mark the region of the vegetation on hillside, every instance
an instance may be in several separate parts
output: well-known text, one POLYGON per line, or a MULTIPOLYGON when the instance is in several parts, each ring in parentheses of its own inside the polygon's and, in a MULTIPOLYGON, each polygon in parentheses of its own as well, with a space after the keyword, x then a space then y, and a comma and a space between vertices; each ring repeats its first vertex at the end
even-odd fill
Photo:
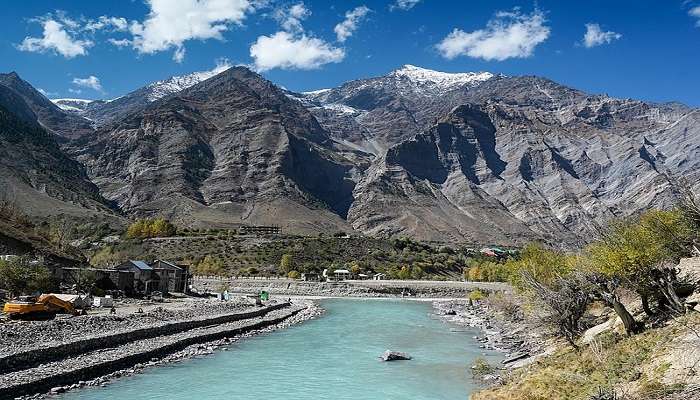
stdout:
POLYGON ((224 234, 144 241, 140 246, 149 257, 168 259, 195 265, 208 255, 216 255, 223 263, 227 275, 242 275, 287 276, 292 270, 301 273, 320 273, 325 269, 347 269, 356 274, 384 273, 395 279, 458 279, 471 261, 479 257, 465 248, 429 245, 406 239, 388 239, 361 237, 309 237, 253 238, 224 234))
POLYGON ((48 292, 56 286, 54 281, 51 276, 50 271, 46 268, 41 260, 32 260, 27 257, 17 257, 10 260, 0 260, 0 288, 7 290, 10 298, 22 295, 30 295, 36 293, 48 292))
POLYGON ((126 236, 131 239, 137 238, 146 239, 144 238, 165 237, 174 236, 176 232, 176 227, 164 218, 160 217, 161 218, 149 219, 140 219, 131 224, 127 229, 126 236))
POLYGON ((521 257, 490 268, 501 271, 506 280, 514 284, 526 302, 520 309, 520 317, 526 313, 537 325, 546 327, 571 345, 529 367, 521 369, 505 377, 503 385, 475 394, 472 399, 481 400, 520 398, 527 399, 615 399, 619 398, 642 399, 660 399, 681 389, 682 385, 664 383, 663 365, 650 369, 667 344, 679 336, 694 333, 696 338, 700 337, 692 326, 700 322, 697 313, 689 313, 683 298, 695 290, 694 284, 680 278, 677 266, 680 258, 690 256, 700 242, 700 208, 693 194, 686 193, 685 199, 674 209, 665 211, 651 210, 635 217, 612 222, 599 239, 575 253, 566 253, 532 245, 523 250, 521 257), (609 330, 585 341, 579 340, 581 335, 593 322, 590 311, 593 306, 606 308, 621 321, 622 335, 609 330), (621 385, 635 390, 634 396, 614 397, 621 385))

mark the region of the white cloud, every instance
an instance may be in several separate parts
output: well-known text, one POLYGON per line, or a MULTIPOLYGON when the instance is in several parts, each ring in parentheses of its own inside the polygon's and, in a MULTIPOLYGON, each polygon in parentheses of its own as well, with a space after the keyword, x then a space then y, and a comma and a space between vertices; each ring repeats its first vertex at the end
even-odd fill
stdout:
POLYGON ((26 37, 17 48, 22 51, 43 53, 48 52, 56 53, 68 58, 85 55, 88 53, 87 49, 94 45, 92 41, 75 39, 65 28, 77 29, 75 21, 63 17, 59 21, 48 17, 39 21, 43 24, 43 35, 41 38, 31 37, 26 37))
POLYGON ((589 23, 585 25, 586 27, 586 31, 584 35, 583 41, 583 45, 587 48, 591 48, 593 47, 611 43, 612 41, 620 39, 622 36, 621 34, 611 31, 603 31, 599 24, 593 23, 589 23))
POLYGON ((172 58, 174 62, 181 63, 184 61, 185 54, 185 50, 186 51, 184 47, 178 47, 173 54, 172 58))
POLYGON ((301 2, 288 8, 279 8, 275 10, 273 16, 280 24, 283 30, 290 32, 303 32, 304 30, 301 22, 311 15, 311 11, 307 8, 303 2, 301 2))
POLYGON ((253 6, 250 0, 146 0, 151 9, 148 17, 142 22, 133 22, 129 28, 133 36, 132 45, 141 53, 150 54, 161 51, 172 49, 176 49, 173 57, 176 61, 184 58, 184 43, 189 40, 223 39, 222 33, 226 31, 233 24, 241 24, 247 13, 253 10, 253 6))
POLYGON ((396 2, 391 5, 390 8, 392 10, 396 9, 405 10, 409 10, 411 9, 418 4, 422 0, 396 0, 396 2))
POLYGON ((93 20, 89 21, 85 24, 83 28, 84 30, 94 32, 99 30, 108 29, 122 32, 127 31, 128 27, 128 21, 124 18, 118 17, 114 17, 100 16, 97 20, 93 20))
POLYGON ((83 90, 70 88, 67 90, 71 93, 76 94, 81 94, 83 90))
POLYGON ((531 56, 536 46, 542 43, 549 37, 550 29, 546 24, 546 19, 542 11, 536 10, 531 14, 522 14, 517 8, 512 11, 496 13, 495 17, 488 22, 486 28, 470 32, 465 32, 459 29, 455 29, 436 46, 443 57, 451 59, 464 55, 469 57, 501 61, 511 58, 526 58, 531 56))
POLYGON ((344 21, 336 25, 334 29, 338 41, 342 43, 343 42, 353 35, 356 30, 358 25, 370 11, 370 9, 363 5, 364 6, 359 6, 352 10, 346 12, 344 21))
POLYGON ((108 38, 108 42, 115 46, 120 48, 124 47, 129 46, 132 44, 131 40, 127 39, 120 39, 108 38))
POLYGON ((691 17, 694 17, 698 19, 696 22, 696 26, 699 27, 700 27, 700 6, 696 6, 692 8, 691 8, 688 13, 691 17))
POLYGON ((321 39, 309 37, 304 34, 294 35, 288 32, 280 31, 271 36, 260 36, 250 48, 250 54, 254 61, 257 70, 264 71, 277 68, 286 69, 300 69, 307 70, 320 68, 323 64, 337 63, 343 60, 346 52, 341 48, 336 48, 321 39))
POLYGON ((86 78, 73 78, 72 83, 80 87, 92 89, 99 92, 103 92, 103 89, 99 79, 95 76, 91 75, 86 78))

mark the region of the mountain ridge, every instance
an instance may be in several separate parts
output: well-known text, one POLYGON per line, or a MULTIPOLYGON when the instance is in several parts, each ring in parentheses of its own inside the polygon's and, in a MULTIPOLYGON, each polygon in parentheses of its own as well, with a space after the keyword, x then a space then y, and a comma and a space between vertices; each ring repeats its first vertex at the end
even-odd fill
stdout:
POLYGON ((674 188, 681 179, 700 182, 700 113, 695 109, 674 103, 661 104, 589 94, 537 76, 509 76, 486 73, 444 73, 406 65, 383 76, 351 81, 334 88, 302 93, 287 92, 245 67, 234 67, 151 102, 143 95, 135 106, 113 114, 114 119, 62 144, 64 151, 83 165, 102 195, 129 215, 164 215, 185 226, 283 225, 286 231, 308 233, 343 230, 383 236, 411 236, 420 240, 489 242, 507 244, 538 240, 570 244, 591 239, 609 219, 627 216, 651 207, 669 207, 675 200, 674 188))

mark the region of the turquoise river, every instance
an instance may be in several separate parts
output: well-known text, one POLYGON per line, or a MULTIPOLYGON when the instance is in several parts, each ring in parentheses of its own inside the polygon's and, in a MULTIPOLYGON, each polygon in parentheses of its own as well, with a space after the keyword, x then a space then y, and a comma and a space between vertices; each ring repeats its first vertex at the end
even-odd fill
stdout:
POLYGON ((427 400, 465 400, 476 387, 472 381, 469 367, 476 357, 483 357, 492 362, 499 360, 498 354, 480 349, 472 337, 479 332, 449 324, 434 316, 430 302, 390 300, 334 300, 320 302, 327 312, 321 317, 287 329, 239 341, 229 346, 228 351, 217 351, 211 355, 154 368, 146 369, 143 373, 117 380, 105 387, 81 389, 62 395, 62 400, 104 400, 108 399, 151 400, 267 399, 284 400, 391 400, 404 399, 427 400), (414 360, 382 363, 377 357, 386 349, 410 352, 414 360))

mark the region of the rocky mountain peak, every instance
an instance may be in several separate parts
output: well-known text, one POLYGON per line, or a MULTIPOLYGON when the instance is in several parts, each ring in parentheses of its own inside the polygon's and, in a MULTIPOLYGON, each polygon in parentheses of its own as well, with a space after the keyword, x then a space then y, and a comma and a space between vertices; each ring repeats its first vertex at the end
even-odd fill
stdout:
POLYGON ((193 86, 201 82, 219 74, 225 71, 231 67, 229 64, 219 64, 214 69, 207 71, 200 71, 180 76, 174 76, 167 79, 154 82, 146 86, 147 92, 146 98, 150 103, 168 95, 176 93, 193 86))

